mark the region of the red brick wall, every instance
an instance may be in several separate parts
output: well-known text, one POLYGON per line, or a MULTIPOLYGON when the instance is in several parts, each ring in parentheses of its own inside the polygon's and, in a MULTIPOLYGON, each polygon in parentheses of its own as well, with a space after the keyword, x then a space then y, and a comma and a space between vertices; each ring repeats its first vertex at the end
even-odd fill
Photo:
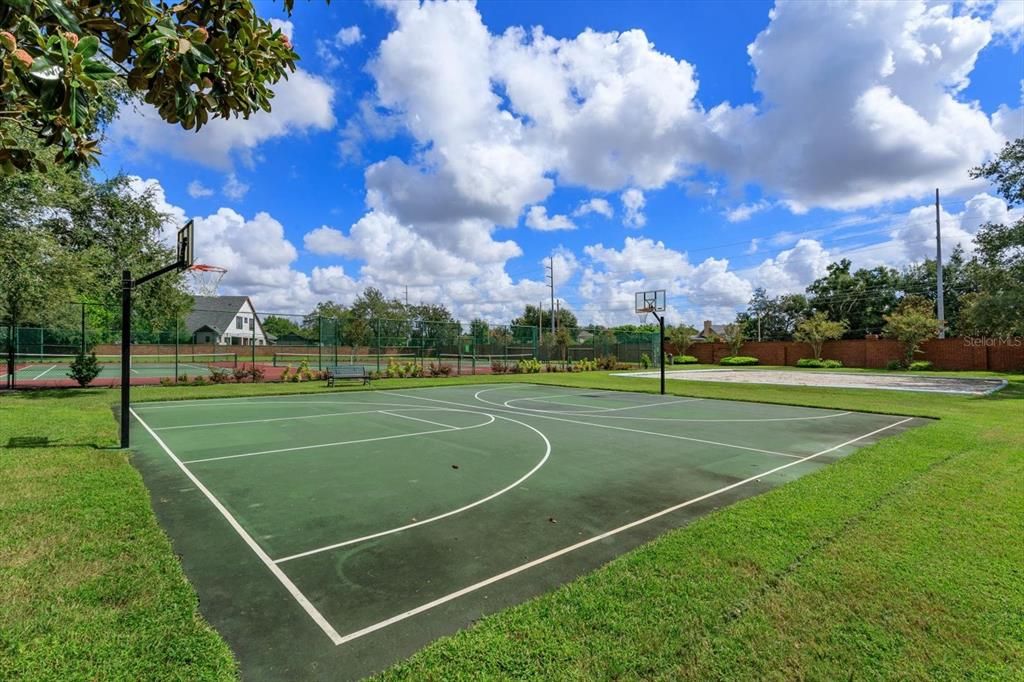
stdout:
MULTIPOLYGON (((1024 339, 1003 339, 949 338, 931 340, 922 344, 922 352, 915 359, 932 361, 936 369, 961 370, 1024 371, 1024 339)), ((825 342, 822 352, 822 358, 841 360, 846 367, 884 368, 890 361, 903 359, 903 347, 899 342, 889 339, 859 339, 825 342)), ((813 357, 808 344, 796 342, 746 342, 741 349, 741 354, 757 357, 763 365, 795 365, 799 359, 813 357)), ((720 343, 695 343, 686 351, 706 364, 716 364, 721 358, 730 355, 728 345, 720 343)))

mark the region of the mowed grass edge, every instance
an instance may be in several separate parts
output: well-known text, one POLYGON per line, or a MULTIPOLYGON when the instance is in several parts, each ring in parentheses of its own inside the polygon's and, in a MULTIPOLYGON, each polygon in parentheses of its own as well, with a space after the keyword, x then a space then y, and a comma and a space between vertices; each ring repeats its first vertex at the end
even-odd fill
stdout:
MULTIPOLYGON (((439 641, 381 675, 388 679, 517 678, 669 678, 674 679, 831 677, 1018 677, 1024 674, 1024 585, 1017 557, 1024 555, 1020 518, 1024 518, 1024 383, 1021 376, 1006 376, 1012 384, 994 397, 974 399, 926 394, 669 382, 670 392, 699 397, 750 400, 937 417, 939 421, 871 446, 818 473, 729 508, 661 538, 556 591, 480 621, 475 627, 439 641)), ((0 604, 0 677, 230 679, 238 674, 229 650, 198 614, 196 598, 152 513, 146 489, 125 455, 115 449, 116 428, 109 409, 117 393, 101 390, 28 393, 0 398, 0 476, 11 483, 0 487, 0 604), (13 442, 10 438, 45 435, 50 443, 13 442)), ((379 388, 517 381, 653 392, 657 382, 594 373, 379 382, 379 388)), ((312 384, 136 388, 136 401, 322 391, 312 384)))

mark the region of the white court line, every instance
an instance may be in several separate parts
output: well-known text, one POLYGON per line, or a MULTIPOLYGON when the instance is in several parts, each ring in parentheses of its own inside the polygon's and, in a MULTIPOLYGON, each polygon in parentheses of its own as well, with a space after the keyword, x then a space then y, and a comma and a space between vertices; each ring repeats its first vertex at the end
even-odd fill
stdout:
POLYGON ((220 502, 198 479, 147 424, 138 415, 133 409, 129 408, 129 412, 145 429, 190 480, 207 498, 222 515, 241 538, 250 548, 334 644, 339 646, 343 641, 342 637, 278 566, 272 560, 220 502))
POLYGON ((269 450, 206 458, 186 461, 185 464, 190 464, 270 454, 323 448, 389 440, 441 433, 467 430, 477 428, 491 424, 495 419, 492 415, 486 415, 491 417, 490 421, 466 427, 453 427, 449 426, 445 428, 419 432, 336 442, 269 450))
MULTIPOLYGON (((545 444, 546 450, 544 455, 532 469, 511 484, 485 497, 453 510, 419 521, 365 536, 317 548, 275 560, 278 564, 324 552, 346 546, 389 535, 427 524, 455 515, 485 503, 515 488, 528 479, 548 461, 553 446, 543 432, 528 424, 508 417, 497 417, 500 419, 518 424, 533 431, 538 434, 545 444)), ((479 414, 487 414, 478 411, 460 410, 454 410, 479 414)))
MULTIPOLYGON (((647 431, 619 426, 589 422, 582 422, 575 420, 556 417, 549 413, 535 410, 528 415, 523 415, 522 411, 517 412, 514 408, 510 410, 503 410, 500 404, 485 400, 478 396, 491 388, 476 392, 474 397, 481 402, 499 408, 495 411, 503 411, 521 415, 570 423, 578 426, 584 424, 592 427, 637 433, 718 446, 796 459, 803 456, 739 445, 684 436, 647 431)), ((473 406, 454 402, 401 394, 404 397, 455 405, 462 407, 473 407, 473 406)))
POLYGON ((49 372, 58 367, 58 365, 54 364, 39 374, 38 374, 31 380, 36 380, 40 379, 49 372))
MULTIPOLYGON (((662 421, 686 423, 748 423, 816 420, 828 419, 852 414, 854 412, 847 411, 825 415, 798 417, 770 418, 756 419, 745 418, 704 419, 671 418, 623 416, 602 414, 596 415, 603 419, 621 419, 651 421, 662 421)), ((555 414, 571 416, 589 416, 589 413, 558 412, 555 414)))
MULTIPOLYGON (((285 417, 233 421, 209 423, 190 424, 154 428, 155 431, 175 430, 248 424, 311 419, 342 416, 361 415, 381 412, 381 410, 367 410, 365 411, 355 411, 293 416, 285 417)), ((445 411, 446 408, 414 405, 401 405, 406 409, 432 411, 445 411)), ((306 404, 304 403, 289 403, 293 404, 306 404)), ((377 404, 375 403, 360 403, 364 404, 377 404)))
MULTIPOLYGON (((590 408, 585 414, 599 414, 636 409, 656 407, 673 404, 693 402, 703 400, 699 398, 689 398, 616 408, 596 407, 571 403, 549 401, 554 405, 563 405, 575 407, 590 408)), ((525 401, 541 401, 562 396, 557 395, 528 398, 516 398, 505 401, 503 405, 508 408, 521 410, 550 412, 550 410, 542 410, 535 408, 525 408, 512 405, 510 403, 525 401)), ((570 394, 564 397, 584 397, 588 394, 570 394)), ((574 414, 574 412, 560 412, 557 414, 574 414)))
POLYGON ((436 599, 392 617, 343 636, 337 644, 344 644, 431 609, 442 604, 449 602, 554 559, 676 511, 772 474, 821 456, 910 421, 913 418, 907 418, 827 449, 774 468, 654 513, 642 518, 551 553, 436 599))
POLYGON ((401 414, 383 410, 379 410, 378 412, 389 416, 403 418, 433 425, 452 429, 453 428, 458 428, 449 424, 445 424, 424 419, 401 414))

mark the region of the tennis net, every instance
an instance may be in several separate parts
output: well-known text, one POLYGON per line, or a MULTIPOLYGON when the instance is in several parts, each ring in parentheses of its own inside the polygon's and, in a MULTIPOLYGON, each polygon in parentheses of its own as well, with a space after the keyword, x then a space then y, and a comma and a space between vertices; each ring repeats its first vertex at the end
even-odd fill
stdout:
POLYGON ((468 354, 440 354, 437 359, 444 364, 455 364, 460 363, 464 364, 475 363, 483 365, 489 365, 496 362, 507 364, 513 364, 523 360, 533 359, 534 355, 531 353, 520 353, 516 354, 480 354, 476 355, 468 354))
MULTIPOLYGON (((181 353, 176 356, 172 354, 138 354, 130 356, 130 366, 134 369, 173 369, 176 365, 181 366, 195 365, 221 367, 237 367, 237 353, 181 353)), ((16 354, 15 365, 22 368, 42 368, 47 366, 60 367, 70 367, 77 356, 73 354, 16 354)), ((121 356, 116 354, 97 354, 96 357, 99 364, 104 367, 121 366, 121 356)))
MULTIPOLYGON (((366 367, 375 368, 379 365, 385 366, 390 362, 418 362, 421 358, 414 354, 340 354, 336 355, 326 350, 322 353, 273 353, 273 367, 297 367, 304 361, 311 369, 319 366, 326 367, 338 365, 361 365, 366 367)), ((423 360, 429 361, 430 357, 423 360)))

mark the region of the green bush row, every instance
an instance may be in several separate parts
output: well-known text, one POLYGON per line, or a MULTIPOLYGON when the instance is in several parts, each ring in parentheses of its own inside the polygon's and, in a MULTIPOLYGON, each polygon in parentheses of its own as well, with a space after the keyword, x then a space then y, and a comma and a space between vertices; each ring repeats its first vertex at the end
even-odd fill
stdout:
POLYGON ((699 359, 693 356, 687 355, 678 355, 673 357, 673 364, 699 364, 699 359))
POLYGON ((737 366, 756 365, 760 362, 757 358, 748 356, 729 356, 721 358, 719 365, 737 366))
POLYGON ((841 361, 828 359, 821 360, 813 358, 804 358, 797 361, 796 366, 804 368, 839 368, 843 367, 843 363, 841 361))

